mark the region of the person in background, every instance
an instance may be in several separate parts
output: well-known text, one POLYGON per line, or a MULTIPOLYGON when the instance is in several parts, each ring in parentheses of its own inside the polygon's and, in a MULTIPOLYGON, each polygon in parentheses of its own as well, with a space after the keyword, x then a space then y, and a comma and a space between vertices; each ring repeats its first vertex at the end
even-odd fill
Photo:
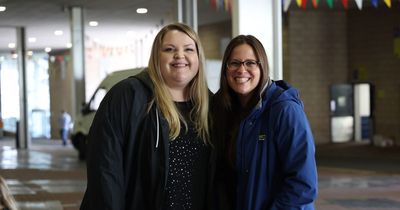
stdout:
POLYGON ((317 172, 315 158, 315 147, 312 133, 297 90, 283 81, 272 81, 268 75, 269 70, 266 53, 260 41, 252 35, 239 35, 230 41, 224 53, 221 70, 220 89, 214 96, 213 107, 215 114, 214 120, 216 145, 218 156, 216 178, 216 184, 219 194, 220 209, 255 210, 309 210, 314 209, 314 204, 317 194, 317 172))
POLYGON ((0 209, 3 210, 17 210, 17 206, 15 200, 10 191, 4 178, 0 176, 0 209))
POLYGON ((211 145, 209 135, 209 92, 205 78, 203 50, 198 36, 191 28, 184 24, 177 23, 164 26, 156 36, 152 48, 148 68, 137 75, 128 78, 115 85, 107 94, 103 100, 96 114, 88 136, 87 187, 80 209, 84 210, 91 209, 136 210, 140 209, 153 210, 176 210, 185 209, 202 210, 207 209, 211 202, 208 196, 211 189, 212 177, 211 145))
POLYGON ((61 110, 58 121, 59 127, 60 137, 62 141, 63 146, 66 146, 68 141, 70 127, 71 121, 71 117, 65 110, 61 110))

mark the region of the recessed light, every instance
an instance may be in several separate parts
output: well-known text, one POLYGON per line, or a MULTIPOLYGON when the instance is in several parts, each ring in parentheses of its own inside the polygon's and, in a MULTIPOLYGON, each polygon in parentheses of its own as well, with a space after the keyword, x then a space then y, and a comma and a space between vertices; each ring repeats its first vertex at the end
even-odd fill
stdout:
POLYGON ((47 47, 43 50, 48 53, 49 51, 50 53, 52 49, 49 47, 47 47))
POLYGON ((96 21, 90 21, 89 24, 89 26, 96 27, 94 26, 98 26, 98 22, 96 21))
POLYGON ((56 36, 60 36, 63 35, 63 31, 61 30, 58 30, 54 31, 54 33, 56 36))
POLYGON ((7 47, 12 49, 16 47, 16 44, 14 43, 10 43, 7 45, 9 46, 7 47))
POLYGON ((36 37, 29 37, 28 40, 28 42, 32 43, 36 42, 37 38, 36 40, 36 37))
POLYGON ((30 56, 34 55, 33 54, 33 51, 27 51, 27 55, 30 56))
POLYGON ((139 8, 135 11, 139 14, 146 14, 148 12, 147 8, 139 8))
POLYGON ((130 37, 134 37, 136 35, 135 31, 127 31, 126 35, 130 37))
POLYGON ((6 7, 4 6, 0 6, 0 12, 2 12, 6 11, 6 7))
POLYGON ((66 46, 68 48, 72 48, 72 43, 67 43, 66 46))

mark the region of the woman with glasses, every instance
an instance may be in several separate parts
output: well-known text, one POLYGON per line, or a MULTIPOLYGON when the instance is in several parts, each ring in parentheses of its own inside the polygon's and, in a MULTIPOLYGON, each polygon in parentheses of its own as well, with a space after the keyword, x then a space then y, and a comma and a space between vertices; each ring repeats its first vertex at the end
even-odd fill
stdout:
POLYGON ((268 63, 266 53, 260 41, 251 35, 239 35, 230 42, 225 51, 222 63, 220 83, 220 90, 216 93, 213 104, 213 108, 215 113, 214 124, 216 144, 218 153, 216 184, 219 192, 217 197, 220 209, 255 210, 287 210, 296 209, 309 210, 314 209, 314 204, 317 194, 317 173, 315 159, 315 147, 311 130, 303 108, 303 104, 298 95, 298 91, 283 81, 272 81, 268 75, 268 63))

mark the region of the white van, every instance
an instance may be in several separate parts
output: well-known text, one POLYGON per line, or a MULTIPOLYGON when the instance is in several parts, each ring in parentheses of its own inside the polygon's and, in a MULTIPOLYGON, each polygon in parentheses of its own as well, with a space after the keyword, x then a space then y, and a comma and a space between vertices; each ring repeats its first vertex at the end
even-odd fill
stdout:
POLYGON ((106 77, 100 84, 92 96, 88 103, 84 104, 83 105, 81 112, 76 118, 72 129, 71 136, 71 140, 74 146, 79 152, 79 159, 84 160, 86 155, 86 138, 89 132, 90 127, 96 112, 102 100, 106 94, 115 84, 124 79, 137 74, 145 68, 134 68, 136 69, 131 69, 112 72, 112 73, 106 76, 106 77))

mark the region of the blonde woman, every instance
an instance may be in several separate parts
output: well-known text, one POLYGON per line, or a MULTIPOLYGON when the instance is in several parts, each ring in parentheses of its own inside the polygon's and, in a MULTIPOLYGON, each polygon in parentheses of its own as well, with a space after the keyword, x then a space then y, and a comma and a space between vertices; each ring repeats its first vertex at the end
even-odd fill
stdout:
POLYGON ((17 210, 16 203, 9 189, 5 180, 0 175, 0 209, 5 210, 17 210))
POLYGON ((210 153, 208 112, 209 100, 209 94, 204 73, 204 56, 201 44, 197 34, 187 25, 177 23, 168 25, 161 29, 154 41, 148 67, 142 73, 121 82, 112 88, 103 100, 97 112, 90 130, 88 139, 89 149, 87 164, 88 183, 81 209, 106 209, 125 210, 144 209, 148 210, 157 209, 208 209, 211 178, 210 153))

